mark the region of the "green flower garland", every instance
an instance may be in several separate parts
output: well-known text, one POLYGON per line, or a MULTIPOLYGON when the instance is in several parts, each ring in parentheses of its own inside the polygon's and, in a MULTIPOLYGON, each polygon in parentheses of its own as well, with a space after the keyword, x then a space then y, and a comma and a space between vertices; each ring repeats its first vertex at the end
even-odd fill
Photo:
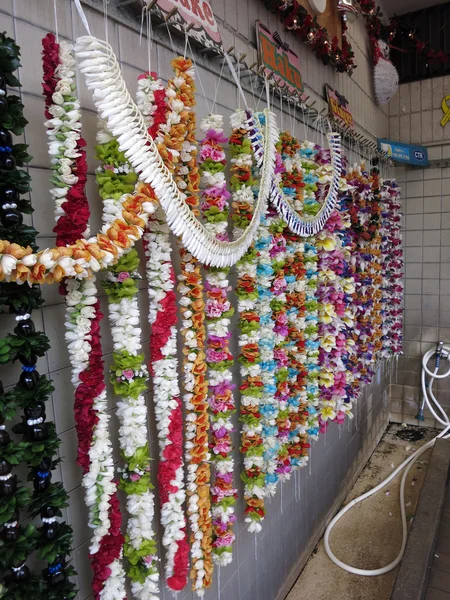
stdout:
MULTIPOLYGON (((148 442, 147 411, 143 394, 147 388, 148 373, 141 347, 141 332, 139 320, 138 293, 138 282, 141 278, 138 272, 140 261, 137 251, 133 248, 108 270, 106 279, 102 284, 108 296, 110 320, 114 347, 110 378, 115 394, 121 398, 117 410, 120 423, 119 436, 122 458, 125 464, 120 470, 121 474, 119 486, 127 496, 127 509, 130 515, 125 536, 124 555, 127 560, 126 572, 132 583, 133 596, 145 600, 158 599, 158 569, 157 548, 152 527, 154 508, 153 486, 150 479, 150 456, 148 442)), ((97 157, 103 162, 96 174, 100 195, 109 211, 113 211, 115 206, 119 207, 122 196, 135 191, 138 176, 130 168, 123 153, 119 151, 116 139, 97 146, 97 157)), ((101 139, 108 134, 102 131, 101 139)))

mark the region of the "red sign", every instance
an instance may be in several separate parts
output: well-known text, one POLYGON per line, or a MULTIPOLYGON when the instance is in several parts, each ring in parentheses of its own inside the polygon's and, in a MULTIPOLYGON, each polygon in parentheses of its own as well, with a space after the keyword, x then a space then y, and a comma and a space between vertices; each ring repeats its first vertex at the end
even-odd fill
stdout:
POLYGON ((221 35, 211 7, 208 0, 158 0, 157 5, 165 17, 175 9, 178 9, 169 21, 170 25, 175 27, 183 32, 191 25, 194 25, 189 31, 189 35, 195 38, 198 42, 207 47, 216 46, 221 49, 221 35))
POLYGON ((265 67, 264 74, 268 77, 272 72, 276 81, 281 87, 282 83, 290 93, 296 93, 300 95, 303 91, 303 83, 300 70, 300 62, 297 54, 291 50, 288 45, 282 41, 280 36, 276 31, 273 35, 260 21, 256 21, 259 58, 260 65, 265 67))
POLYGON ((344 96, 340 95, 337 91, 333 90, 330 86, 326 85, 326 92, 329 108, 329 112, 334 121, 339 124, 349 128, 355 130, 354 122, 352 114, 349 108, 348 102, 344 96))

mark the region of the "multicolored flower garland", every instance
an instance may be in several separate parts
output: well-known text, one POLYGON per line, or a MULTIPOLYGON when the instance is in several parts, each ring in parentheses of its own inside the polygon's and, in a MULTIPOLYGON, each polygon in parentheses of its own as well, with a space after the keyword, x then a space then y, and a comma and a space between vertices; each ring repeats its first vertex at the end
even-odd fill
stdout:
POLYGON ((401 354, 402 348, 403 314, 402 306, 403 298, 403 259, 401 229, 401 215, 400 190, 397 183, 392 180, 385 180, 382 185, 381 190, 382 228, 381 232, 382 238, 381 248, 383 260, 383 325, 382 329, 383 337, 383 356, 388 358, 401 354))
MULTIPOLYGON (((265 216, 261 220, 255 245, 257 252, 256 282, 258 293, 256 308, 260 318, 260 332, 259 347, 261 360, 260 365, 263 385, 260 406, 262 428, 263 454, 264 464, 263 468, 265 484, 264 491, 266 496, 274 495, 279 478, 278 471, 278 455, 280 450, 279 431, 278 433, 279 400, 276 396, 277 392, 277 363, 275 359, 274 349, 276 344, 275 323, 273 316, 272 302, 274 298, 273 290, 275 283, 275 270, 277 266, 272 259, 277 253, 276 241, 273 233, 277 228, 277 223, 280 219, 273 209, 269 209, 265 216)), ((276 175, 279 181, 281 180, 279 161, 276 175)))
MULTIPOLYGON (((264 457, 260 406, 263 384, 260 365, 261 359, 259 346, 260 336, 260 317, 256 309, 258 294, 256 282, 256 250, 253 245, 236 265, 237 276, 236 293, 238 300, 239 324, 240 331, 239 338, 241 373, 242 382, 240 386, 240 420, 242 424, 242 434, 241 451, 244 455, 244 469, 241 475, 244 485, 245 515, 248 531, 253 532, 261 531, 261 521, 265 516, 264 502, 265 484, 263 469, 264 457)), ((254 202, 252 167, 253 161, 251 145, 246 136, 245 122, 246 118, 245 112, 239 109, 230 117, 232 134, 229 140, 232 166, 231 170, 232 204, 234 211, 232 217, 235 227, 235 235, 239 235, 240 230, 245 229, 251 220, 254 202)))
MULTIPOLYGON (((127 563, 126 573, 130 579, 133 596, 142 600, 155 600, 159 599, 156 547, 152 525, 154 510, 154 496, 150 479, 150 460, 148 444, 147 411, 143 394, 146 389, 148 373, 141 350, 140 314, 137 297, 138 293, 137 282, 141 278, 138 272, 139 258, 136 250, 132 249, 109 269, 102 284, 108 296, 109 318, 113 343, 113 362, 111 366, 111 381, 116 395, 122 397, 117 406, 117 414, 120 422, 119 441, 124 465, 121 469, 120 488, 125 491, 127 509, 130 516, 127 523, 124 552, 127 563)), ((102 159, 96 175, 99 186, 99 192, 105 206, 104 219, 108 223, 120 210, 121 197, 137 178, 128 165, 116 142, 108 137, 108 131, 100 129, 98 139, 103 142, 97 148, 97 154, 102 159)), ((136 193, 145 193, 145 187, 137 183, 136 193)))
MULTIPOLYGON (((83 470, 82 484, 86 491, 86 501, 90 514, 89 522, 94 529, 90 547, 91 561, 94 573, 93 588, 95 598, 123 599, 125 593, 124 574, 121 564, 123 539, 120 531, 121 519, 114 473, 111 442, 109 438, 106 389, 103 379, 103 365, 100 335, 101 313, 94 279, 79 281, 73 279, 64 283, 61 289, 66 301, 66 338, 72 369, 72 382, 75 387, 75 418, 78 437, 78 462, 83 470)), ((57 245, 73 244, 87 228, 89 212, 84 190, 86 179, 86 162, 83 139, 80 134, 81 127, 79 105, 75 95, 74 62, 69 45, 63 43, 62 47, 56 43, 53 35, 49 34, 44 40, 44 93, 46 97, 46 116, 51 118, 47 123, 49 130, 49 148, 54 174, 51 181, 55 186, 52 194, 56 200, 56 221, 57 245), (80 213, 74 220, 74 230, 69 229, 74 213, 80 213)))
MULTIPOLYGON (((211 475, 209 445, 208 383, 206 379, 206 364, 209 358, 206 353, 205 306, 203 295, 203 283, 200 264, 180 243, 180 270, 178 290, 183 297, 181 301, 181 312, 182 322, 181 333, 184 340, 184 392, 183 396, 188 424, 186 428, 186 447, 188 511, 191 534, 191 576, 193 590, 199 595, 203 595, 206 588, 211 585, 213 568, 212 553, 212 523, 210 489, 211 475)), ((192 63, 180 58, 173 62, 176 74, 184 78, 183 84, 178 86, 179 101, 183 102, 186 113, 185 122, 186 128, 180 158, 180 166, 175 169, 175 180, 188 205, 197 212, 200 178, 199 170, 196 163, 197 149, 195 135, 196 124, 195 109, 195 90, 192 63)))
MULTIPOLYGON (((319 351, 318 328, 318 304, 317 297, 318 275, 318 256, 314 237, 306 238, 304 245, 304 264, 306 271, 305 323, 306 327, 304 332, 306 352, 307 383, 306 387, 308 407, 308 434, 313 439, 317 439, 319 431, 318 415, 319 391, 319 351)), ((305 185, 304 189, 303 210, 304 214, 313 215, 321 208, 316 198, 318 176, 315 173, 317 166, 314 160, 317 150, 312 143, 304 141, 300 148, 301 166, 304 172, 303 181, 305 185)))
MULTIPOLYGON (((211 446, 214 471, 211 489, 212 499, 213 533, 213 558, 218 565, 224 566, 232 562, 232 545, 234 541, 233 524, 236 520, 234 507, 237 491, 233 485, 234 462, 231 435, 234 428, 232 418, 235 411, 233 392, 236 386, 232 382, 232 368, 234 360, 230 350, 230 318, 235 312, 226 296, 229 289, 228 276, 230 269, 226 268, 209 268, 205 270, 206 303, 205 307, 207 336, 206 345, 206 359, 209 369, 209 396, 208 400, 211 414, 211 446)), ((211 115, 202 120, 200 128, 205 136, 201 143, 200 153, 202 181, 204 188, 201 201, 201 212, 209 226, 219 239, 228 239, 227 229, 228 201, 231 195, 227 190, 225 178, 225 153, 222 147, 228 140, 223 134, 223 118, 219 115, 211 115)))
MULTIPOLYGON (((296 467, 305 465, 308 459, 308 449, 311 445, 307 442, 306 429, 307 408, 306 383, 306 354, 304 334, 305 324, 305 281, 306 270, 304 266, 304 241, 286 227, 283 232, 286 240, 285 279, 287 284, 286 295, 288 334, 288 339, 286 347, 288 356, 288 379, 290 392, 288 402, 289 412, 288 417, 290 426, 288 437, 288 450, 291 466, 296 467)), ((304 188, 301 160, 298 152, 300 145, 297 140, 285 132, 280 134, 280 149, 283 161, 284 170, 281 174, 281 182, 283 193, 289 197, 290 201, 296 210, 301 214, 303 206, 304 188)))

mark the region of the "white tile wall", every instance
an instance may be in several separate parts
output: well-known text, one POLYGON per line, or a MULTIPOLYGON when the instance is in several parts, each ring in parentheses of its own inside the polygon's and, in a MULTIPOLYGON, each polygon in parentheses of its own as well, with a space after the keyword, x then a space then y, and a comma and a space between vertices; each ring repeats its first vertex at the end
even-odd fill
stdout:
MULTIPOLYGON (((311 475, 305 470, 301 475, 303 502, 297 506, 293 501, 294 491, 291 483, 284 491, 284 516, 281 510, 279 493, 272 502, 266 522, 265 540, 259 540, 259 562, 255 561, 254 541, 245 532, 241 512, 237 529, 236 558, 231 566, 222 570, 221 600, 272 600, 308 541, 317 531, 336 496, 336 492, 362 446, 374 438, 374 427, 388 417, 384 405, 387 375, 385 371, 372 387, 374 402, 368 403, 362 398, 357 418, 337 436, 337 426, 332 425, 327 435, 327 444, 321 442, 314 447, 311 475), (340 456, 339 467, 322 473, 319 466, 329 464, 331 455, 340 456), (321 479, 334 483, 326 488, 316 485, 316 473, 321 471, 321 479)), ((376 137, 388 136, 389 131, 388 107, 378 107, 374 102, 372 84, 372 59, 362 19, 349 26, 349 35, 354 48, 358 67, 353 78, 335 72, 318 61, 308 47, 298 42, 293 34, 283 32, 277 16, 266 11, 263 0, 211 0, 219 24, 225 48, 234 46, 253 60, 255 56, 255 19, 260 19, 282 35, 299 55, 307 93, 314 98, 322 97, 325 82, 333 85, 350 100, 352 112, 358 125, 376 137)), ((30 167, 33 184, 32 201, 36 210, 31 221, 39 232, 39 245, 45 247, 54 245, 53 208, 49 193, 49 167, 44 126, 44 104, 41 87, 41 40, 48 31, 54 31, 53 0, 0 0, 0 25, 22 46, 22 65, 20 73, 25 114, 29 121, 25 137, 33 157, 30 167)), ((73 398, 68 357, 64 341, 64 309, 56 286, 43 286, 46 306, 34 315, 36 326, 44 329, 51 341, 51 350, 39 363, 39 371, 51 373, 55 388, 47 414, 53 415, 61 438, 62 478, 70 496, 68 519, 74 529, 74 561, 81 600, 89 596, 91 575, 88 557, 89 531, 79 468, 75 466, 76 437, 72 409, 73 398)), ((148 68, 146 43, 139 45, 139 17, 130 28, 122 14, 120 21, 109 19, 108 36, 122 66, 130 90, 135 88, 137 75, 148 68)), ((79 74, 78 89, 83 111, 83 135, 88 142, 88 194, 92 210, 91 229, 97 231, 100 223, 100 204, 94 179, 96 119, 92 98, 79 74)), ((218 80, 216 64, 197 57, 204 91, 198 86, 198 114, 201 118, 209 111, 218 80)), ((57 0, 59 36, 72 39, 85 33, 71 0, 57 0)), ((173 54, 166 36, 156 33, 163 41, 154 44, 151 55, 152 66, 164 80, 170 77, 173 54)), ((236 87, 228 81, 221 80, 217 105, 226 118, 236 107, 236 87)), ((86 11, 93 36, 105 37, 103 15, 87 7, 86 11)), ((400 112, 398 97, 391 104, 391 120, 397 115, 397 130, 409 127, 409 113, 400 112)), ((111 340, 105 318, 102 327, 106 369, 111 360, 111 340)), ((0 373, 4 384, 12 386, 18 379, 18 368, 14 367, 0 373)), ((0 333, 5 333, 11 329, 11 320, 7 316, 0 318, 0 333)), ((118 458, 116 418, 110 420, 115 453, 118 458)), ((157 455, 153 420, 150 426, 152 437, 150 445, 153 456, 157 455)), ((204 600, 216 600, 218 596, 217 581, 204 600)), ((191 591, 184 591, 178 599, 193 598, 191 591)), ((117 0, 110 0, 110 12, 114 13, 117 0)), ((171 594, 161 591, 162 600, 172 598, 171 594)), ((110 392, 110 409, 114 412, 114 399, 110 392)), ((143 292, 141 301, 145 313, 146 296, 143 292)), ((101 308, 106 309, 103 293, 101 308)), ((297 124, 297 133, 305 130, 297 124)), ((96 0, 96 5, 101 8, 102 2, 96 0)), ((250 93, 249 102, 254 104, 250 93)))

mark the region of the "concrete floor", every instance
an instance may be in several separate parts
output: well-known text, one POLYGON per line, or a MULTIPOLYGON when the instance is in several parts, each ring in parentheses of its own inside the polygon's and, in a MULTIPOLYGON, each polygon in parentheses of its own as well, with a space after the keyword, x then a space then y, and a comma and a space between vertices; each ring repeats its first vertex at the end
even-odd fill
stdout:
MULTIPOLYGON (((400 474, 388 486, 349 511, 335 526, 330 537, 330 544, 336 556, 348 564, 365 569, 378 568, 387 564, 394 559, 401 545, 401 529, 399 497, 400 474)), ((286 600, 333 600, 340 598, 347 600, 388 600, 395 580, 397 569, 385 575, 374 577, 363 577, 350 574, 333 564, 326 554, 321 540, 306 565, 286 600)), ((436 430, 391 424, 347 498, 344 504, 365 492, 383 480, 416 449, 436 435, 436 430)), ((406 485, 406 498, 407 516, 410 520, 414 515, 431 452, 431 450, 423 455, 410 471, 406 485)))

